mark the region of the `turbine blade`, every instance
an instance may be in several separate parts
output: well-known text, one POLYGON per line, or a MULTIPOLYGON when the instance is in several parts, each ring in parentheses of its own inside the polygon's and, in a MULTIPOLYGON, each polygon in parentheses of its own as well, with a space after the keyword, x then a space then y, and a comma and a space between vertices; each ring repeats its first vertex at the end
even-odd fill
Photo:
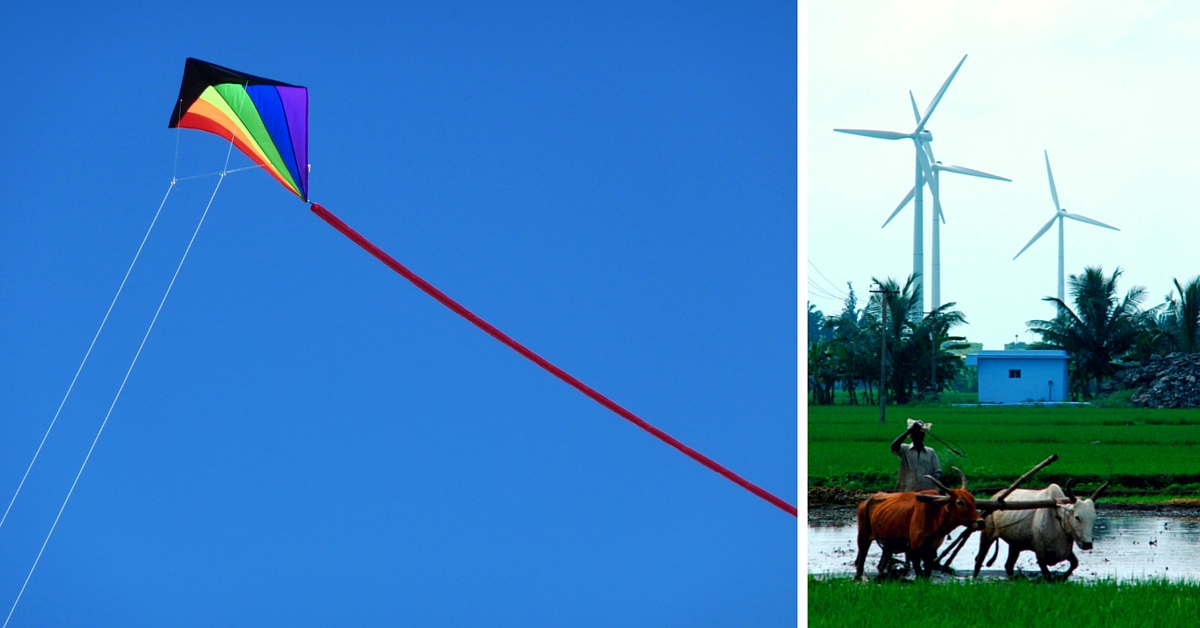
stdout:
MULTIPOLYGON (((929 181, 929 185, 933 200, 933 220, 940 218, 944 225, 945 221, 942 211, 940 200, 940 181, 938 177, 935 173, 929 181)), ((927 143, 925 148, 929 149, 927 143)), ((934 168, 938 168, 935 164, 934 168)))
POLYGON ((938 197, 940 191, 939 188, 939 180, 932 171, 932 169, 926 171, 927 183, 935 199, 938 197))
POLYGON ((935 185, 931 166, 926 153, 925 143, 914 137, 913 140, 916 147, 917 155, 916 157, 918 164, 922 171, 925 180, 930 186, 932 191, 934 185, 935 185))
POLYGON ((1077 220, 1086 223, 1114 230, 1121 231, 1117 228, 1084 216, 1076 214, 1064 212, 1063 216, 1077 220))
POLYGON ((1048 152, 1044 150, 1045 157, 1050 187, 1056 211, 1061 211, 1061 208, 1057 194, 1048 156, 1048 152))
POLYGON ((1017 254, 1013 259, 1016 259, 1027 249, 1045 233, 1047 232, 1058 218, 1058 214, 1049 220, 1017 254))
POLYGON ((883 224, 881 228, 886 227, 890 222, 915 196, 915 186, 907 194, 888 218, 883 224))
POLYGON ((916 129, 918 132, 922 130, 946 91, 949 85, 965 61, 968 55, 965 55, 956 66, 937 93, 926 110, 916 129))
POLYGON ((991 174, 977 170, 954 165, 939 165, 934 167, 943 171, 978 177, 1011 182, 1011 179, 996 175, 991 174))
POLYGON ((927 156, 928 162, 933 169, 939 167, 933 154, 930 142, 922 142, 923 147, 925 152, 927 156))
POLYGON ((833 129, 837 132, 890 140, 906 139, 911 137, 911 134, 889 131, 854 129, 833 129))
POLYGON ((911 89, 909 92, 911 105, 914 116, 914 121, 919 124, 921 119, 920 113, 911 89))

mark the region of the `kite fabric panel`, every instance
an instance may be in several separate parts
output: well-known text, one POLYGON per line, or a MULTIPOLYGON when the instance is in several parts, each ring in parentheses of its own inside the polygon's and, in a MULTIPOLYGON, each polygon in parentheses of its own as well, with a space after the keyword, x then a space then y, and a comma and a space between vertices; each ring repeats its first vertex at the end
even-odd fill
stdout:
POLYGON ((187 58, 180 94, 168 128, 189 128, 213 133, 233 142, 235 146, 287 188, 303 200, 308 201, 308 93, 306 88, 243 73, 192 58, 187 58))

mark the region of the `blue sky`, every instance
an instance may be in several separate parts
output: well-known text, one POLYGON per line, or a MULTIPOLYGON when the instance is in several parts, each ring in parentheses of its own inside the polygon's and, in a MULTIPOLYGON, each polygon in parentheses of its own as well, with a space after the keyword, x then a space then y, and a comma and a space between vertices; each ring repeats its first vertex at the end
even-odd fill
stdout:
MULTIPOLYGON (((420 275, 510 335, 656 426, 793 504, 797 501, 796 7, 791 3, 393 4, 293 3, 285 11, 263 4, 214 2, 192 7, 127 3, 120 9, 70 4, 6 7, 0 25, 5 143, 0 155, 5 220, 0 232, 0 485, 7 505, 172 178, 221 171, 229 144, 213 135, 165 128, 187 56, 309 87, 311 196, 420 275)), ((430 299, 331 229, 266 174, 249 170, 226 177, 141 357, 10 625, 725 625, 788 625, 796 622, 797 520, 690 460, 553 378, 430 299)), ((0 536, 0 608, 7 614, 218 180, 203 176, 178 184, 0 536)))

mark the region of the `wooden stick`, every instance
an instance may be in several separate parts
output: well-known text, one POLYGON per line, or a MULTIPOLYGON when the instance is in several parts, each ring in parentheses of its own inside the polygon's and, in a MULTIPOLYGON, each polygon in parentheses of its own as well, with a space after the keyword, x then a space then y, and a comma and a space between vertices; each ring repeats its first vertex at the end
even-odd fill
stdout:
MULTIPOLYGON (((961 547, 961 545, 965 544, 965 537, 968 537, 974 531, 968 527, 963 532, 960 536, 953 540, 951 544, 947 546, 945 550, 938 556, 936 562, 939 564, 944 564, 949 565, 947 563, 943 563, 943 560, 948 553, 957 546, 957 547, 961 547)), ((958 553, 956 549, 954 553, 958 553)))
POLYGON ((964 535, 960 537, 961 542, 951 555, 949 559, 944 563, 946 567, 949 567, 959 552, 965 545, 971 535, 975 530, 968 528, 964 535))
MULTIPOLYGON (((993 502, 1003 504, 1005 498, 1015 490, 1020 484, 1040 470, 1057 460, 1057 455, 1053 454, 1021 476, 1000 493, 993 502)), ((989 502, 993 500, 977 500, 977 508, 980 501, 989 502)), ((993 509, 997 509, 993 505, 993 509)))
POLYGON ((1069 500, 1043 499, 1044 500, 1021 501, 1008 502, 996 500, 976 500, 976 508, 981 511, 984 510, 990 511, 999 510, 1025 510, 1054 507, 1060 504, 1066 504, 1071 502, 1069 500))

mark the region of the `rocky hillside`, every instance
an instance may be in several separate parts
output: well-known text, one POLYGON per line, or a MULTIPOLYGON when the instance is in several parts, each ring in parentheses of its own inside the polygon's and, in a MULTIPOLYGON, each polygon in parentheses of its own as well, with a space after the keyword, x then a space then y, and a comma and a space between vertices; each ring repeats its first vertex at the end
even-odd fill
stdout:
POLYGON ((1136 407, 1159 408, 1200 408, 1200 354, 1173 353, 1165 357, 1153 356, 1147 365, 1122 370, 1101 388, 1101 393, 1110 393, 1122 389, 1130 389, 1134 391, 1130 401, 1136 407))

